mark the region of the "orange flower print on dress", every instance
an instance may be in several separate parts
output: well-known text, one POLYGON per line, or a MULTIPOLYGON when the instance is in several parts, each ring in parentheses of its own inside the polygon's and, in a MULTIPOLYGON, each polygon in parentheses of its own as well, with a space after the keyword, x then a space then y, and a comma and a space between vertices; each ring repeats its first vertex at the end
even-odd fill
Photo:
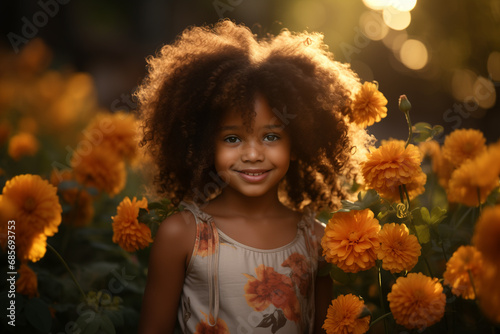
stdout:
POLYGON ((292 253, 282 264, 282 266, 291 268, 292 272, 291 278, 300 291, 300 295, 306 296, 310 285, 310 268, 309 263, 304 255, 297 253, 292 253))
MULTIPOLYGON (((195 333, 193 334, 230 334, 230 332, 227 325, 225 321, 219 318, 218 318, 216 323, 215 326, 211 326, 208 322, 208 317, 206 313, 201 312, 205 317, 205 321, 202 320, 201 322, 197 324, 195 333)), ((210 323, 214 324, 214 320, 212 315, 210 315, 210 323)))
POLYGON ((277 273, 274 268, 261 265, 255 269, 256 277, 250 275, 242 274, 249 279, 244 288, 246 301, 250 307, 259 312, 266 310, 271 304, 282 310, 286 318, 293 321, 298 321, 300 318, 300 306, 292 282, 291 278, 285 275, 277 273))

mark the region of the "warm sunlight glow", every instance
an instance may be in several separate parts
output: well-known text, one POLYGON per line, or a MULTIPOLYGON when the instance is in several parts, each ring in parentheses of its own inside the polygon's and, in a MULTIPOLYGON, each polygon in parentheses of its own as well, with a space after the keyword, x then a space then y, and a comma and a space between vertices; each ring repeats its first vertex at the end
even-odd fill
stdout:
POLYGON ((452 94, 455 99, 459 101, 464 101, 470 99, 473 95, 473 85, 477 77, 477 76, 473 71, 466 69, 459 69, 454 71, 452 78, 451 83, 452 94))
POLYGON ((409 11, 413 10, 417 2, 417 0, 392 0, 391 2, 390 0, 390 5, 395 8, 401 11, 409 11))
POLYGON ((383 18, 386 25, 395 30, 401 30, 406 29, 409 25, 411 21, 411 15, 409 11, 402 11, 398 10, 393 7, 388 7, 383 9, 383 18))
POLYGON ((327 19, 326 15, 327 11, 323 3, 315 1, 313 2, 297 2, 293 5, 292 10, 292 14, 295 20, 301 25, 307 29, 320 29, 325 23, 327 19))
POLYGON ((492 80, 499 81, 500 81, 500 52, 496 51, 492 52, 491 52, 488 58, 487 65, 487 69, 490 76, 492 80))
POLYGON ((404 42, 408 39, 408 35, 406 31, 407 30, 398 31, 394 30, 390 30, 388 34, 382 40, 385 45, 395 53, 399 54, 399 51, 404 42))
POLYGON ((380 14, 372 11, 367 11, 362 14, 360 18, 360 26, 363 34, 372 40, 376 40, 377 41, 383 39, 387 34, 389 30, 387 26, 384 22, 380 14))
POLYGON ((417 2, 417 0, 363 0, 363 3, 369 8, 373 10, 381 10, 388 7, 392 7, 400 11, 409 11, 413 10, 417 2))
POLYGON ((481 108, 488 109, 494 106, 496 101, 496 93, 495 88, 492 82, 488 79, 484 77, 480 76, 475 80, 473 87, 473 91, 474 97, 478 104, 481 108))
POLYGON ((427 64, 428 60, 428 52, 426 46, 420 41, 413 39, 409 39, 404 42, 400 50, 400 54, 401 62, 407 67, 414 70, 418 70, 423 68, 427 64))

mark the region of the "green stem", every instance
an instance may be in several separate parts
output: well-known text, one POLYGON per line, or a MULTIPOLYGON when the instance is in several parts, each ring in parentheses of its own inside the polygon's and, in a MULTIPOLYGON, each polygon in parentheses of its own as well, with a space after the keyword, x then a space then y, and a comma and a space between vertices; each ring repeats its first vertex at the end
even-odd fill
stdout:
POLYGON ((480 189, 481 188, 477 187, 478 204, 479 214, 480 216, 481 212, 481 196, 480 189))
MULTIPOLYGON (((381 306, 383 313, 386 313, 386 311, 383 297, 382 286, 381 266, 381 265, 382 264, 379 264, 378 269, 378 279, 379 293, 379 297, 381 306)), ((385 333, 388 334, 388 328, 386 318, 384 318, 384 325, 385 333)))
MULTIPOLYGON (((410 214, 409 216, 408 214, 408 218, 410 225, 414 231, 415 233, 415 235, 419 244, 422 245, 422 244, 418 235, 418 232, 413 222, 410 214)), ((422 254, 423 256, 424 261, 431 277, 435 277, 434 276, 429 263, 427 259, 426 255, 422 254)), ((408 202, 408 210, 410 210, 410 200, 408 192, 405 184, 402 185, 402 186, 408 202)))
POLYGON ((409 130, 409 133, 408 138, 405 145, 405 149, 408 146, 412 138, 412 125, 409 113, 409 111, 407 111, 406 113, 405 111, 405 115, 409 130))
POLYGON ((369 327, 371 328, 373 325, 391 315, 392 315, 392 312, 388 312, 374 320, 375 321, 372 321, 369 327))
POLYGON ((57 250, 47 243, 47 247, 52 251, 61 262, 64 266, 70 275, 75 284, 80 292, 84 300, 86 297, 86 296, 84 292, 73 273, 66 262, 63 258, 57 251, 57 250))
POLYGON ((474 294, 474 298, 476 301, 477 304, 477 295, 475 286, 472 274, 470 270, 467 270, 468 272, 470 282, 473 289, 474 294))

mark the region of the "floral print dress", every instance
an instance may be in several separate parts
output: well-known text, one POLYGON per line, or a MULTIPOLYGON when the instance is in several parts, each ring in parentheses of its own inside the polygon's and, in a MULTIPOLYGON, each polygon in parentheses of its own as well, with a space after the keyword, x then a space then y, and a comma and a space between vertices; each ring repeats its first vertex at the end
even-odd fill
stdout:
POLYGON ((285 246, 269 250, 258 249, 239 243, 226 235, 216 227, 212 217, 191 203, 183 203, 187 210, 191 211, 196 218, 197 232, 194 249, 187 269, 178 312, 178 332, 189 333, 311 333, 314 320, 314 282, 317 270, 318 252, 318 244, 314 232, 314 214, 304 214, 298 226, 298 231, 294 240, 285 246))

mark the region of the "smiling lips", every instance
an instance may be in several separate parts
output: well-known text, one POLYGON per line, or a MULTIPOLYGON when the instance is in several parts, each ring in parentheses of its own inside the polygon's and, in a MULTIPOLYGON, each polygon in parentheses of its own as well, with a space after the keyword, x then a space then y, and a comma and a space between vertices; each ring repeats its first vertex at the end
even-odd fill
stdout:
POLYGON ((248 182, 253 183, 259 182, 263 180, 267 177, 270 170, 258 169, 247 169, 245 170, 236 170, 242 179, 243 179, 248 182))

